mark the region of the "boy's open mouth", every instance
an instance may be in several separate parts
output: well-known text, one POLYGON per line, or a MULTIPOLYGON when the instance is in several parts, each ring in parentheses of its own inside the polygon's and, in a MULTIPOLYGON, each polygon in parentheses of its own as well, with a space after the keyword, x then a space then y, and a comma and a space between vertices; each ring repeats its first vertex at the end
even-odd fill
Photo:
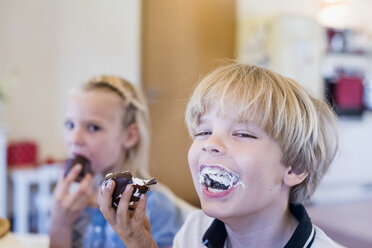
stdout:
POLYGON ((225 168, 215 165, 211 165, 213 166, 203 166, 200 171, 199 178, 199 183, 207 187, 210 192, 219 192, 227 190, 237 184, 239 180, 239 176, 225 168))

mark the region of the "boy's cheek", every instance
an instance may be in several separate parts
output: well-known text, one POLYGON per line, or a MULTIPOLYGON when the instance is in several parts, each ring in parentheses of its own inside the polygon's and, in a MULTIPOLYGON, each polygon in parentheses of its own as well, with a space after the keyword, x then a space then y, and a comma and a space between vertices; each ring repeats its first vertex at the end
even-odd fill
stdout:
POLYGON ((192 173, 193 169, 193 162, 194 158, 193 160, 194 156, 193 151, 193 147, 191 144, 191 146, 188 153, 188 161, 189 167, 192 173))
POLYGON ((196 175, 198 172, 198 165, 197 161, 190 156, 188 158, 188 162, 190 171, 193 178, 194 179, 196 179, 197 175, 196 175))
POLYGON ((193 181, 195 182, 198 181, 198 173, 197 166, 196 166, 189 162, 189 167, 193 181))
POLYGON ((194 186, 197 192, 199 192, 201 188, 199 182, 199 171, 198 167, 199 163, 199 156, 197 144, 194 142, 190 147, 188 154, 188 161, 189 167, 191 174, 193 180, 194 186))

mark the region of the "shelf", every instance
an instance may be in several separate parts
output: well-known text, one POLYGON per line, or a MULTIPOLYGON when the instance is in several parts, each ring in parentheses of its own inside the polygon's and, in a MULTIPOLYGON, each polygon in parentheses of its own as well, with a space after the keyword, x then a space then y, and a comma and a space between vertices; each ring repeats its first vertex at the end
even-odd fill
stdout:
POLYGON ((343 53, 327 53, 323 60, 322 67, 322 75, 327 78, 331 78, 337 75, 337 71, 341 68, 348 70, 353 70, 363 72, 370 72, 372 63, 372 58, 370 55, 366 54, 343 53))

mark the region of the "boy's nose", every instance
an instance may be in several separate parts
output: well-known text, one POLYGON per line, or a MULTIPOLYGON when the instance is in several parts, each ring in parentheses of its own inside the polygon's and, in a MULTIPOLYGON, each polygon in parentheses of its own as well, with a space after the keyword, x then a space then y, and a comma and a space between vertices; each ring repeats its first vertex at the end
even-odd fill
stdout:
POLYGON ((204 151, 216 154, 221 154, 225 153, 225 148, 222 142, 214 137, 210 136, 208 140, 206 140, 202 147, 202 151, 204 151))
POLYGON ((204 151, 212 152, 214 153, 218 153, 220 152, 218 148, 208 145, 204 145, 202 149, 204 151))

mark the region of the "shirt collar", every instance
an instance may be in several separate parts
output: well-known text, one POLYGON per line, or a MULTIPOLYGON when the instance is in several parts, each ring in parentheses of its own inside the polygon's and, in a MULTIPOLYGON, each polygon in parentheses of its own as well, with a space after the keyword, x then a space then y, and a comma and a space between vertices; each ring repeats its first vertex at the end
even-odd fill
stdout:
MULTIPOLYGON (((290 211, 299 222, 299 223, 290 239, 284 247, 285 248, 303 247, 306 248, 311 247, 314 240, 315 235, 315 231, 310 219, 303 205, 299 204, 295 205, 290 203, 289 207, 290 211)), ((217 219, 215 219, 205 233, 202 239, 202 243, 205 247, 212 248, 223 248, 225 241, 227 237, 227 232, 224 223, 217 219)))

